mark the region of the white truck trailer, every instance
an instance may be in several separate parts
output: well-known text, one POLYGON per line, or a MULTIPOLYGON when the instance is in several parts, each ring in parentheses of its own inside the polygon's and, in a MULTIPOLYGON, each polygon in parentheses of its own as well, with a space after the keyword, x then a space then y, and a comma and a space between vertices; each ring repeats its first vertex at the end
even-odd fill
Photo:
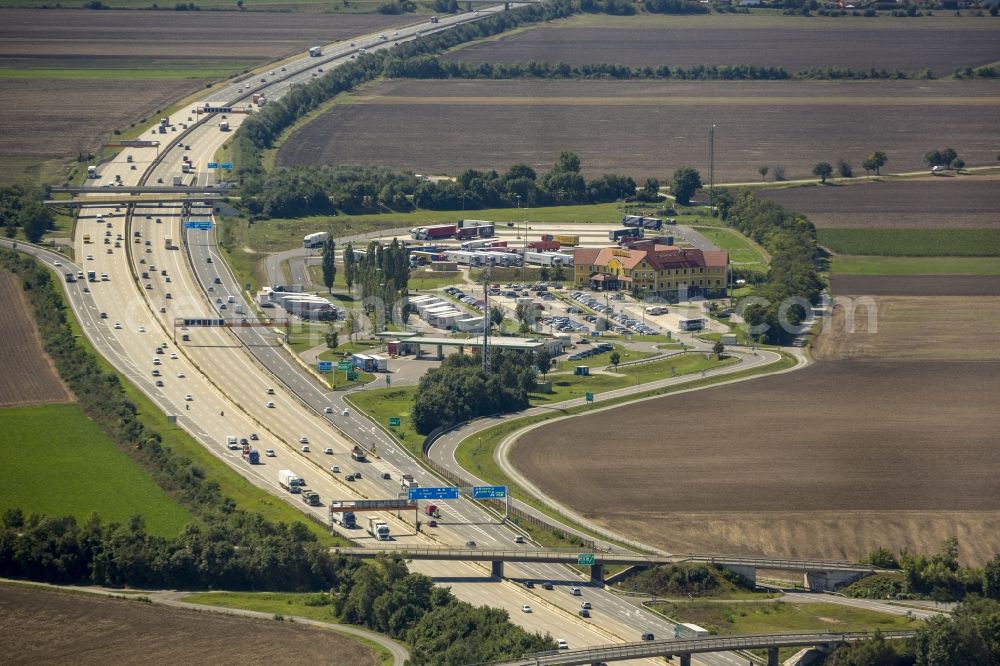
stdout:
POLYGON ((305 481, 291 470, 280 470, 278 474, 279 484, 283 489, 291 493, 297 493, 301 492, 301 486, 305 485, 305 481))
POLYGON ((369 534, 377 540, 382 541, 386 541, 390 539, 390 532, 389 527, 385 521, 377 518, 369 518, 367 530, 369 534))

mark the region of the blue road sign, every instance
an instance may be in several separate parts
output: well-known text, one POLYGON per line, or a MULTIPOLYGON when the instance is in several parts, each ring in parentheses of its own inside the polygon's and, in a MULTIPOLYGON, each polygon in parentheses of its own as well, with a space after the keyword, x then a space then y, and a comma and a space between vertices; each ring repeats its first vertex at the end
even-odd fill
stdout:
POLYGON ((455 487, 421 488, 408 488, 408 498, 410 501, 419 500, 451 500, 459 498, 459 489, 455 487))
POLYGON ((208 230, 212 229, 213 223, 209 221, 189 220, 184 223, 184 227, 187 229, 208 230))
POLYGON ((218 169, 220 165, 216 162, 210 162, 208 163, 207 164, 207 168, 210 169, 218 169))
POLYGON ((333 361, 318 361, 318 372, 333 372, 333 361))
POLYGON ((233 168, 233 163, 231 162, 224 162, 220 164, 221 168, 227 170, 232 170, 233 168))
POLYGON ((504 499, 507 495, 507 486, 474 486, 472 490, 472 497, 475 499, 504 499))

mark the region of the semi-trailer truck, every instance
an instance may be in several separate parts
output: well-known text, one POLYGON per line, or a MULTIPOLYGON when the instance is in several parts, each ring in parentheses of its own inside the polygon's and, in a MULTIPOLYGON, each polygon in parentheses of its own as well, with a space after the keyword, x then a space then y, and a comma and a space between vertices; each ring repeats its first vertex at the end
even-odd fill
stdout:
POLYGON ((314 46, 309 48, 309 55, 312 57, 318 57, 322 55, 322 46, 314 46))
POLYGON ((219 127, 220 131, 224 132, 228 132, 230 128, 229 122, 226 120, 219 122, 219 127))
POLYGON ((306 504, 312 506, 320 506, 320 499, 319 494, 315 492, 310 490, 304 490, 301 494, 302 501, 306 504))
POLYGON ((369 518, 367 532, 378 541, 386 541, 390 539, 390 532, 389 527, 385 521, 377 518, 369 518))
POLYGON ((355 512, 344 510, 342 502, 331 502, 330 514, 331 521, 338 524, 348 529, 353 529, 357 527, 355 512))
POLYGON ((447 225, 438 225, 423 227, 412 228, 410 231, 411 237, 416 240, 441 239, 453 237, 457 231, 457 226, 453 224, 447 225))
POLYGON ((259 452, 255 449, 250 447, 249 444, 243 444, 242 457, 248 464, 253 465, 260 464, 259 452))
POLYGON ((303 237, 303 248, 311 248, 322 247, 329 237, 329 232, 314 232, 303 237))
POLYGON ((279 470, 279 485, 285 490, 293 494, 301 492, 301 486, 306 485, 303 479, 290 470, 279 470))

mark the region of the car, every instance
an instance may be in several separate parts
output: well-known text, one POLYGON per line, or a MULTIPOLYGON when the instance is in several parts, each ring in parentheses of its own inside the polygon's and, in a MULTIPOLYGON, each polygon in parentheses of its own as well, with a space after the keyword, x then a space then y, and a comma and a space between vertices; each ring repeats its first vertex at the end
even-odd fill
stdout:
POLYGON ((476 542, 474 540, 470 540, 466 542, 466 547, 471 548, 476 548, 477 546, 476 542))
POLYGON ((341 412, 341 416, 346 417, 350 416, 349 415, 349 410, 345 409, 344 408, 341 412))
POLYGON ((88 286, 84 285, 82 291, 85 293, 90 293, 90 290, 88 286))
POLYGON ((591 602, 587 601, 582 601, 579 608, 588 610, 592 609, 592 605, 591 602))
POLYGON ((332 407, 328 406, 324 408, 324 413, 328 414, 332 414, 334 412, 333 411, 332 407))
POLYGON ((433 519, 432 519, 428 521, 428 526, 431 527, 435 527, 435 529, 438 525, 437 521, 433 519))
POLYGON ((308 437, 303 435, 299 437, 298 441, 302 444, 307 444, 309 441, 308 437))
POLYGON ((348 474, 345 478, 346 481, 353 482, 355 479, 355 475, 353 474, 348 474))
POLYGON ((165 298, 168 299, 172 299, 172 295, 170 292, 166 292, 165 294, 165 298))
POLYGON ((275 75, 275 71, 274 70, 270 70, 269 73, 269 75, 273 76, 275 75))
POLYGON ((87 255, 86 256, 86 260, 91 261, 93 260, 93 255, 89 254, 87 255))
POLYGON ((548 581, 542 583, 542 588, 546 590, 553 590, 554 587, 552 582, 548 581))
POLYGON ((558 649, 562 650, 565 649, 569 649, 569 645, 567 641, 564 639, 557 639, 557 645, 558 649))
POLYGON ((519 535, 514 538, 514 543, 517 544, 524 544, 525 540, 523 536, 519 535))
POLYGON ((340 469, 338 465, 332 465, 330 468, 330 472, 333 473, 340 473, 340 469))
POLYGON ((650 632, 646 632, 641 635, 641 640, 646 641, 650 641, 654 640, 654 634, 650 632))
POLYGON ((227 305, 225 304, 221 304, 219 307, 220 310, 225 310, 227 309, 227 305))
POLYGON ((587 618, 591 617, 590 611, 586 609, 579 609, 578 613, 580 617, 587 618))
POLYGON ((333 455, 333 449, 330 447, 328 447, 324 449, 324 454, 327 455, 333 455))
POLYGON ((190 394, 186 394, 184 400, 189 402, 192 401, 193 401, 193 396, 190 394))
POLYGON ((138 332, 140 333, 144 333, 145 331, 145 330, 144 326, 140 325, 138 328, 138 332))
POLYGON ((524 582, 524 587, 529 589, 533 589, 535 586, 533 581, 528 580, 524 582))
POLYGON ((275 393, 274 389, 270 387, 267 387, 266 390, 266 394, 270 395, 274 395, 275 393))
POLYGON ((527 604, 523 604, 521 607, 521 611, 524 613, 530 613, 533 611, 532 610, 531 606, 527 604))
POLYGON ((301 447, 301 451, 304 453, 308 453, 310 452, 310 448, 309 445, 304 445, 301 447))
POLYGON ((387 472, 383 472, 382 475, 382 479, 385 480, 391 480, 391 473, 387 472))
POLYGON ((179 371, 177 374, 177 378, 185 378, 185 375, 183 371, 179 371))
POLYGON ((275 407, 275 405, 273 401, 270 401, 266 402, 266 408, 270 409, 274 409, 275 407))
POLYGON ((151 284, 152 283, 146 283, 143 287, 147 290, 152 290, 153 288, 151 284))
MULTIPOLYGON (((153 365, 158 366, 162 364, 161 360, 158 358, 154 358, 153 361, 153 365)), ((158 353, 162 353, 162 351, 158 349, 157 351, 158 353)))
POLYGON ((579 587, 570 587, 570 594, 574 596, 581 596, 581 591, 579 587))
POLYGON ((157 380, 154 384, 158 387, 162 387, 164 386, 164 382, 161 380, 157 380))
POLYGON ((355 478, 360 480, 362 477, 362 473, 359 471, 354 473, 355 478))
POLYGON ((106 319, 107 317, 107 313, 105 312, 100 312, 100 318, 102 319, 106 319))
POLYGON ((53 263, 54 266, 62 266, 62 264, 60 261, 56 260, 53 263))

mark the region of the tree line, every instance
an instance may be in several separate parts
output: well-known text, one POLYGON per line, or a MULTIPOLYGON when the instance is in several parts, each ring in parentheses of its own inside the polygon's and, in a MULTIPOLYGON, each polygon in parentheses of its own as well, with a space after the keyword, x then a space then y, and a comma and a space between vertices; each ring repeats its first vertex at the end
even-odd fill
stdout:
POLYGON ((345 281, 350 291, 356 283, 361 293, 363 306, 369 316, 375 315, 377 321, 376 330, 381 329, 385 321, 395 321, 402 318, 402 313, 397 310, 402 300, 408 293, 409 269, 409 259, 406 247, 393 238, 390 244, 384 246, 376 241, 370 241, 364 252, 356 254, 352 242, 345 244, 343 259, 345 281))
POLYGON ((113 372, 102 370, 95 357, 80 346, 67 321, 63 298, 49 271, 33 259, 12 251, 0 250, 0 266, 18 276, 32 307, 44 347, 86 413, 124 451, 150 472, 156 482, 198 518, 174 538, 148 535, 141 515, 122 523, 104 521, 95 513, 84 520, 28 514, 14 507, 5 511, 0 526, 0 576, 63 584, 87 584, 155 588, 296 591, 329 590, 336 616, 344 621, 359 623, 410 643, 413 664, 463 664, 515 658, 523 653, 555 648, 551 637, 529 634, 511 623, 505 610, 471 606, 457 600, 446 590, 434 588, 426 577, 409 573, 401 562, 370 565, 330 553, 302 523, 272 523, 259 514, 241 510, 192 461, 163 445, 159 434, 145 425, 113 372))
POLYGON ((411 413, 416 431, 425 435, 439 427, 453 425, 479 416, 517 411, 528 407, 529 392, 534 389, 536 378, 534 353, 525 351, 492 349, 488 352, 489 374, 483 374, 481 353, 471 355, 455 354, 448 356, 440 366, 427 372, 420 380, 411 413))
POLYGON ((734 196, 725 190, 715 196, 721 218, 729 225, 763 246, 772 255, 766 281, 755 289, 754 296, 766 299, 766 304, 752 304, 745 309, 743 316, 748 324, 755 327, 767 327, 761 338, 775 344, 785 344, 794 337, 794 331, 782 324, 781 315, 783 305, 787 308, 786 321, 793 328, 807 317, 802 302, 816 303, 823 286, 817 268, 816 227, 803 216, 790 212, 774 202, 757 199, 750 190, 744 189, 734 196), (788 307, 789 298, 796 302, 788 307))
POLYGON ((0 187, 0 223, 7 238, 14 238, 20 228, 29 242, 36 243, 40 241, 45 233, 54 228, 54 219, 50 210, 44 207, 43 201, 47 192, 42 188, 21 184, 0 187))

